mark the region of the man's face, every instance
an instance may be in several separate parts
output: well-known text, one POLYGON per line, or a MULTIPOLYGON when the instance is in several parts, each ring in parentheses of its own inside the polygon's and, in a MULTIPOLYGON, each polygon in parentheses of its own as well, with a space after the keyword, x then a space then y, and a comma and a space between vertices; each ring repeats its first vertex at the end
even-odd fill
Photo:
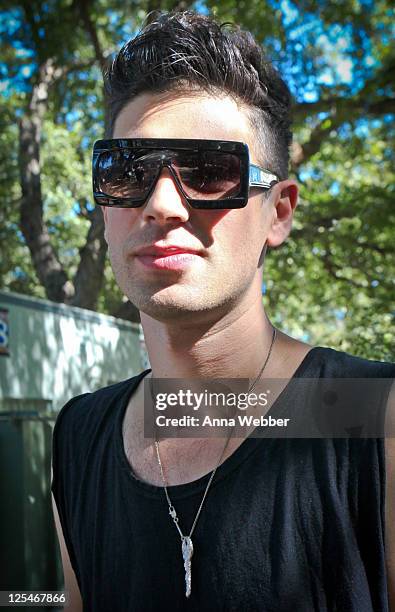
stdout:
MULTIPOLYGON (((202 315, 229 310, 251 290, 251 286, 261 287, 261 255, 271 223, 274 208, 270 198, 265 199, 261 190, 252 190, 247 206, 241 209, 221 210, 198 210, 190 207, 179 192, 167 168, 163 169, 152 195, 142 208, 129 209, 104 208, 105 234, 112 266, 118 284, 126 296, 143 312, 159 320, 178 320, 193 313, 202 315), (139 249, 153 245, 162 246, 179 246, 194 250, 194 254, 178 257, 178 263, 164 265, 138 253, 139 249)), ((229 97, 187 96, 168 94, 143 94, 129 103, 116 119, 113 138, 190 138, 240 141, 249 144, 250 162, 260 165, 245 110, 229 97)))

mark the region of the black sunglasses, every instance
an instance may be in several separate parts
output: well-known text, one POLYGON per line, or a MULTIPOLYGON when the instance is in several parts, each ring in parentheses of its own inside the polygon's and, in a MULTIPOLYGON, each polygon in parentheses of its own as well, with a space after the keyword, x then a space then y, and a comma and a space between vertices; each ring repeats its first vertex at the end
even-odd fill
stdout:
POLYGON ((257 187, 267 190, 280 180, 271 172, 249 163, 249 154, 248 147, 245 143, 230 141, 190 139, 131 139, 130 138, 99 140, 94 143, 92 166, 94 201, 99 205, 123 208, 142 207, 154 189, 158 178, 163 168, 167 167, 178 188, 190 206, 199 209, 232 209, 247 206, 250 187, 257 187))

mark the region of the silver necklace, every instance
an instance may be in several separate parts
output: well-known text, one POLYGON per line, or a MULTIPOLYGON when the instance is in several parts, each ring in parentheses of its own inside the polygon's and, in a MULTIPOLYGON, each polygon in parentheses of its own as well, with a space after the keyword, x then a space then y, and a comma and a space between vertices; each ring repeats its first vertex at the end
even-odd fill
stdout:
MULTIPOLYGON (((155 443, 156 453, 164 486, 164 490, 169 508, 169 513, 179 533, 181 541, 183 561, 184 559, 186 597, 188 598, 191 593, 191 561, 194 549, 193 547, 192 536, 210 486, 227 448, 235 427, 233 427, 216 466, 212 472, 191 528, 189 535, 184 535, 179 525, 179 519, 175 509, 171 502, 167 489, 167 485, 159 452, 159 442, 157 438, 157 433, 154 417, 155 443)), ((273 327, 273 331, 271 343, 264 363, 256 378, 246 393, 250 393, 260 378, 269 360, 276 337, 276 328, 273 327)), ((150 383, 151 396, 154 403, 154 397, 152 377, 149 379, 150 383)))

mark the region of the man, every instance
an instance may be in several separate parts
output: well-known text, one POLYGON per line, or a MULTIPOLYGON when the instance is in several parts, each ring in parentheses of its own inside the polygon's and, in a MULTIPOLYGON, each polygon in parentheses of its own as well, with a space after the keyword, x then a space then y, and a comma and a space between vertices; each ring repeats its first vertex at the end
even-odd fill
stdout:
POLYGON ((387 444, 387 550, 384 558, 384 444, 382 439, 262 439, 251 437, 167 438, 158 443, 144 436, 144 378, 206 378, 249 379, 251 390, 262 374, 269 379, 319 378, 323 377, 392 378, 394 367, 297 341, 272 327, 261 300, 262 271, 266 250, 283 244, 290 231, 298 193, 297 183, 287 176, 290 96, 287 87, 249 34, 222 28, 205 16, 189 13, 162 15, 119 51, 106 77, 111 126, 108 140, 96 143, 93 163, 95 200, 103 209, 110 260, 120 288, 139 309, 152 370, 130 380, 71 400, 61 411, 54 431, 52 492, 66 584, 75 610, 104 610, 159 610, 290 611, 331 610, 354 612, 388 610, 388 590, 394 600, 394 532, 390 519, 395 505, 392 472, 395 463, 393 445, 387 444))

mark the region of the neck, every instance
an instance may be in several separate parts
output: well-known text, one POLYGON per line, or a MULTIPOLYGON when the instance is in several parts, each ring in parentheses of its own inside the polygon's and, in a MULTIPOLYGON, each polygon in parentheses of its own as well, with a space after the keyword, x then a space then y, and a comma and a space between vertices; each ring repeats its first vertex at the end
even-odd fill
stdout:
POLYGON ((211 313, 189 313, 178 316, 174 321, 158 321, 143 313, 141 319, 148 353, 154 378, 254 378, 259 371, 266 357, 272 340, 273 328, 264 310, 260 293, 256 290, 247 295, 236 305, 226 311, 211 313))

